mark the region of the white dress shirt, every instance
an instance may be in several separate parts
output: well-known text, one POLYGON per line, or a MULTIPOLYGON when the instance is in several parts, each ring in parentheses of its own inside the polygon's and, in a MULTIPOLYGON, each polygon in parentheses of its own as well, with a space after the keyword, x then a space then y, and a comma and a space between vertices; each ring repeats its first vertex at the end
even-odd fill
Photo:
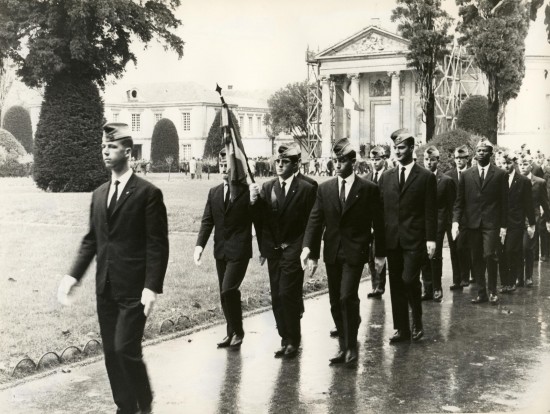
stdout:
POLYGON ((513 170, 511 174, 508 175, 508 180, 509 188, 510 188, 514 178, 515 174, 515 170, 513 170))
POLYGON ((350 190, 354 182, 355 178, 355 173, 353 173, 344 179, 340 176, 337 177, 338 183, 338 194, 340 194, 341 184, 342 186, 342 181, 345 180, 346 181, 345 186, 345 200, 347 200, 349 193, 350 190))
POLYGON ((482 167, 478 164, 477 164, 479 176, 481 179, 481 173, 483 169, 484 171, 484 180, 487 176, 488 170, 489 170, 490 164, 485 165, 487 166, 482 167))
POLYGON ((130 168, 128 171, 118 178, 112 177, 108 195, 107 200, 107 206, 109 206, 111 198, 113 197, 115 190, 115 181, 119 181, 118 188, 117 197, 117 201, 119 200, 127 183, 133 174, 133 170, 130 168))
POLYGON ((404 167, 405 169, 404 173, 405 175, 405 182, 407 181, 408 177, 409 176, 413 166, 416 163, 413 161, 406 165, 399 164, 398 162, 398 177, 400 178, 402 168, 404 167))
POLYGON ((279 177, 279 182, 282 189, 282 185, 284 181, 286 183, 285 190, 285 197, 288 193, 288 191, 295 177, 295 174, 292 174, 290 177, 285 180, 284 180, 279 177))

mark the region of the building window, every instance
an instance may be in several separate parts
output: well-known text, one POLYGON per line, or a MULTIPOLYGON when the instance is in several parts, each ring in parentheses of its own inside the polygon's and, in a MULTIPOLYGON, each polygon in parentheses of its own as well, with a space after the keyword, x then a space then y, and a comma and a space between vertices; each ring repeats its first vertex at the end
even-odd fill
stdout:
POLYGON ((257 133, 259 136, 262 132, 262 116, 257 116, 257 133))
POLYGON ((113 119, 112 117, 113 122, 118 122, 119 120, 119 113, 117 112, 115 113, 113 113, 113 119))
POLYGON ((243 128, 244 118, 243 116, 239 116, 239 127, 242 128, 243 128))
POLYGON ((184 112, 182 113, 183 131, 189 131, 191 130, 190 125, 190 112, 184 112))
POLYGON ((155 124, 159 122, 162 118, 162 113, 158 112, 157 111, 154 115, 155 124))
POLYGON ((248 134, 249 136, 253 135, 253 118, 252 116, 248 116, 248 134))
POLYGON ((141 118, 140 120, 141 114, 137 114, 135 113, 131 115, 131 127, 133 132, 139 132, 140 130, 140 124, 141 118))
POLYGON ((185 160, 190 160, 191 158, 191 144, 182 144, 182 159, 185 160))

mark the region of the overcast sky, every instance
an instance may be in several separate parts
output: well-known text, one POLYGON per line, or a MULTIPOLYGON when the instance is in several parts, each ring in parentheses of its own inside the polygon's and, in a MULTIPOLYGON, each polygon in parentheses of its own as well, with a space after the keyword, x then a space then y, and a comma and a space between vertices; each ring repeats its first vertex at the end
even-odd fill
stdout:
MULTIPOLYGON (((236 88, 249 90, 258 89, 275 90, 289 83, 305 79, 307 75, 307 66, 305 62, 306 47, 322 50, 348 37, 369 25, 372 18, 379 18, 383 27, 395 31, 395 25, 390 22, 391 11, 395 6, 395 0, 183 0, 176 14, 184 22, 178 33, 186 43, 183 59, 179 60, 174 52, 166 51, 155 42, 144 52, 141 45, 135 44, 134 49, 138 56, 138 66, 129 65, 122 82, 137 83, 152 81, 195 81, 205 86, 214 88, 217 81, 223 86, 231 84, 236 88)), ((454 0, 442 0, 446 7, 455 12, 454 0)))

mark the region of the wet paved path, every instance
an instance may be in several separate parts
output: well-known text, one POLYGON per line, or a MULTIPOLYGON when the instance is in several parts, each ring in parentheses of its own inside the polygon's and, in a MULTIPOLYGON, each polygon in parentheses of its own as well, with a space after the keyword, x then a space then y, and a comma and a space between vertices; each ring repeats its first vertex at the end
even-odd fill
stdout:
MULTIPOLYGON (((241 351, 217 350, 215 343, 224 336, 224 326, 219 326, 145 348, 144 352, 156 398, 155 413, 355 413, 456 412, 550 412, 550 265, 543 265, 532 289, 524 288, 502 298, 501 306, 469 304, 475 290, 467 288, 461 293, 449 292, 448 258, 445 264, 444 299, 442 303, 424 302, 425 337, 418 343, 389 345, 388 340, 393 332, 389 291, 379 300, 365 299, 371 281, 360 284, 362 322, 359 333, 360 358, 356 368, 328 365, 328 359, 337 351, 337 341, 328 337, 332 327, 327 294, 306 301, 306 312, 302 321, 303 339, 301 354, 294 360, 273 359, 273 352, 279 344, 271 311, 245 319, 246 336, 241 351)), ((0 391, 0 407, 4 413, 111 413, 115 412, 102 360, 84 367, 73 367, 70 373, 59 373, 0 391)))

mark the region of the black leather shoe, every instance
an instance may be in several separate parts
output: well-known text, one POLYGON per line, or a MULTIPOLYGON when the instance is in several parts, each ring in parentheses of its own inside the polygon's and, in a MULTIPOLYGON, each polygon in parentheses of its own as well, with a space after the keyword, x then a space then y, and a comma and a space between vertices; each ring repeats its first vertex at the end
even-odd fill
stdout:
POLYGON ((329 362, 332 364, 337 364, 344 363, 346 360, 346 354, 344 351, 340 350, 335 356, 329 359, 329 362))
POLYGON ((478 304, 488 302, 488 297, 486 296, 477 296, 476 298, 471 300, 471 303, 474 304, 478 304))
POLYGON ((525 285, 523 280, 518 280, 520 279, 516 280, 516 287, 524 287, 525 285))
POLYGON ((489 302, 493 305, 497 305, 499 303, 499 299, 497 295, 491 293, 489 296, 489 302))
POLYGON ((286 349, 287 346, 282 346, 279 350, 275 351, 274 356, 276 358, 280 358, 284 356, 286 349))
POLYGON ((436 289, 438 290, 434 290, 433 300, 437 302, 441 302, 443 297, 443 295, 442 290, 436 289))
POLYGON ((330 337, 338 337, 339 335, 338 336, 338 331, 336 327, 334 327, 334 328, 330 330, 330 337))
POLYGON ((230 345, 231 348, 241 347, 243 340, 243 336, 235 334, 232 339, 230 345))
POLYGON ((424 333, 423 329, 420 325, 420 327, 413 327, 411 338, 413 341, 417 341, 419 340, 423 337, 424 333))
POLYGON ((462 291, 463 290, 463 286, 460 284, 455 284, 451 285, 449 289, 452 291, 457 290, 458 290, 462 291))
POLYGON ((358 353, 356 348, 352 348, 347 350, 345 356, 345 363, 347 364, 351 364, 356 362, 358 358, 358 353))
POLYGON ((230 347, 231 343, 233 337, 231 334, 230 336, 226 336, 221 342, 217 343, 217 347, 220 348, 230 347))
POLYGON ((533 285, 533 280, 530 278, 529 278, 525 280, 525 286, 528 287, 532 287, 533 285))
POLYGON ((397 330, 394 334, 390 339, 390 343, 397 343, 402 342, 409 341, 411 337, 411 332, 409 331, 397 330))
POLYGON ((423 295, 422 293, 421 300, 424 301, 433 300, 433 294, 424 293, 423 295))
POLYGON ((377 288, 372 291, 372 292, 367 295, 368 298, 379 298, 383 295, 385 291, 383 289, 377 288))
POLYGON ((289 344, 288 346, 287 344, 283 357, 288 359, 293 358, 297 355, 298 351, 298 348, 291 344, 289 344))

